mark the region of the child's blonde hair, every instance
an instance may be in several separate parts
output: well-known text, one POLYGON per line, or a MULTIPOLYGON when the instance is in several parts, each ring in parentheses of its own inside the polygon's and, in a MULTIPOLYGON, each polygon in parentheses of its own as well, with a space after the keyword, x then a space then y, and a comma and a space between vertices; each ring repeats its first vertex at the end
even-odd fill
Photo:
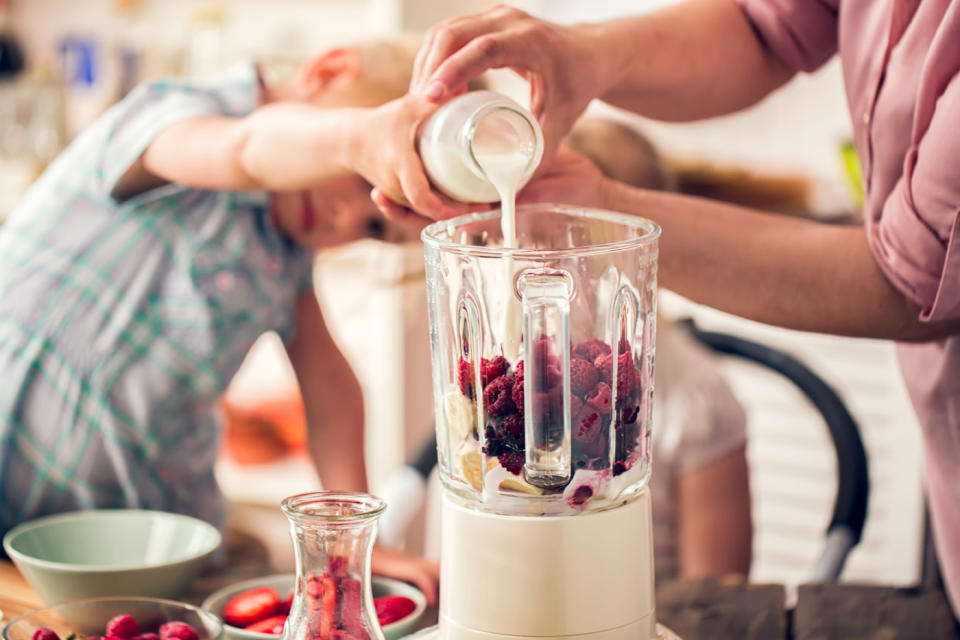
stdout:
POLYGON ((639 188, 664 190, 671 187, 671 179, 657 151, 647 138, 638 131, 624 124, 608 119, 589 116, 584 116, 577 121, 563 144, 588 158, 609 178, 639 188))

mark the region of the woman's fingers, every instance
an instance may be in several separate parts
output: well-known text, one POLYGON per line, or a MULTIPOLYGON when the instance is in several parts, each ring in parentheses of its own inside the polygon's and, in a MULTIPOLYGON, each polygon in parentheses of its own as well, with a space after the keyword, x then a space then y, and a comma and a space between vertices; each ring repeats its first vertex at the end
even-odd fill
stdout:
POLYGON ((419 93, 426 93, 426 84, 436 69, 443 61, 472 40, 488 33, 494 33, 508 29, 512 24, 530 18, 527 14, 514 8, 498 5, 476 13, 448 19, 429 29, 415 60, 411 85, 411 89, 419 93))

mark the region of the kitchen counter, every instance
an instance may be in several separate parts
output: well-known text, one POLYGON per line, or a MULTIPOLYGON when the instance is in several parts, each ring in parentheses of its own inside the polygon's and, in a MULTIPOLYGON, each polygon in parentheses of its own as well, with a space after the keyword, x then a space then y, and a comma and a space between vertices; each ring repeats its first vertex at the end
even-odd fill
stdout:
MULTIPOLYGON (((711 580, 670 582, 657 589, 658 619, 685 640, 867 640, 956 640, 960 638, 943 593, 936 589, 918 587, 909 589, 850 585, 806 585, 799 588, 796 610, 786 610, 783 588, 777 585, 759 585, 711 580)), ((184 600, 197 603, 213 590, 244 578, 269 572, 267 567, 259 567, 256 549, 245 545, 248 541, 233 537, 228 543, 232 550, 245 548, 246 557, 232 557, 230 568, 208 573, 198 579, 184 600)), ((0 561, 0 609, 4 621, 43 603, 9 561, 0 561)), ((422 621, 423 626, 435 624, 437 611, 430 608, 422 621)))

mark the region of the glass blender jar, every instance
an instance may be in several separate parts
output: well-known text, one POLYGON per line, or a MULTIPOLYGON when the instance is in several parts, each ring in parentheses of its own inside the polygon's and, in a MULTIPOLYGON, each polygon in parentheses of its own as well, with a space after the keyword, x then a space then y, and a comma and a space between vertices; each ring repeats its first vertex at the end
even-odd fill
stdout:
POLYGON ((517 248, 504 248, 499 212, 475 214, 433 224, 424 229, 439 469, 444 488, 440 633, 444 640, 540 637, 641 640, 656 637, 653 600, 652 533, 648 492, 659 226, 650 221, 630 215, 549 204, 519 206, 516 221, 517 248))

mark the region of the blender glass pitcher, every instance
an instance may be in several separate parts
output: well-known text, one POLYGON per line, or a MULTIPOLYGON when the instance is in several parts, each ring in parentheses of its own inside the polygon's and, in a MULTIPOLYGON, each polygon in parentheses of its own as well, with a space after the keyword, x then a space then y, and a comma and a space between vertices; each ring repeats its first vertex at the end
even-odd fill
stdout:
POLYGON ((475 214, 432 224, 424 230, 439 467, 444 486, 466 506, 497 513, 528 515, 578 514, 619 505, 643 489, 650 474, 649 434, 653 385, 657 257, 660 228, 650 220, 622 214, 550 204, 519 206, 517 212, 517 249, 504 249, 499 212, 475 214))

